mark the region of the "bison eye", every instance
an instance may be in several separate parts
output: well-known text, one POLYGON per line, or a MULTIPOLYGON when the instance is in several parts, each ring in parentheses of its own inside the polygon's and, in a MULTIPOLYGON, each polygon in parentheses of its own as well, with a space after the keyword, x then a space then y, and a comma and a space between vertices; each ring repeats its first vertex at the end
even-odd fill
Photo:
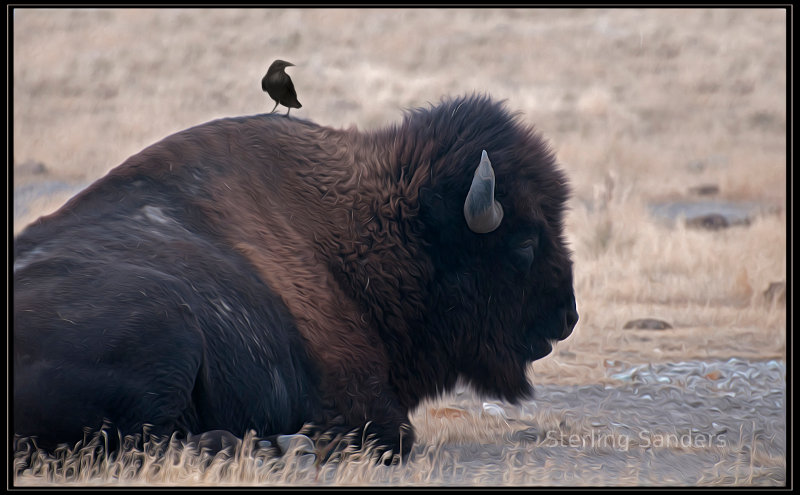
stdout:
POLYGON ((518 269, 523 272, 526 272, 530 270, 534 257, 534 253, 538 243, 537 239, 527 239, 519 244, 517 248, 514 251, 515 264, 518 269))

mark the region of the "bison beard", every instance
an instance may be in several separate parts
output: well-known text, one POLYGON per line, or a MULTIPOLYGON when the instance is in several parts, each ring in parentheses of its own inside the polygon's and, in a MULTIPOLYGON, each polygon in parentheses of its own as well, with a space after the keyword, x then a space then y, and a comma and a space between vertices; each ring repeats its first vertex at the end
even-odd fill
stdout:
POLYGON ((14 240, 13 429, 19 436, 35 436, 42 447, 81 439, 84 427, 97 429, 107 420, 123 434, 140 432, 147 423, 154 433, 227 431, 241 437, 251 428, 260 436, 295 432, 309 422, 325 433, 361 428, 359 435, 372 436, 383 449, 406 455, 415 439, 407 415, 422 399, 449 390, 461 376, 481 392, 514 402, 533 393, 525 373, 529 363, 550 353, 552 342, 568 337, 577 320, 570 257, 563 238, 563 212, 568 195, 567 182, 543 140, 501 104, 481 95, 445 100, 433 108, 409 110, 402 124, 371 133, 326 128, 307 121, 264 115, 217 120, 174 134, 128 159, 53 213, 36 221, 14 240))

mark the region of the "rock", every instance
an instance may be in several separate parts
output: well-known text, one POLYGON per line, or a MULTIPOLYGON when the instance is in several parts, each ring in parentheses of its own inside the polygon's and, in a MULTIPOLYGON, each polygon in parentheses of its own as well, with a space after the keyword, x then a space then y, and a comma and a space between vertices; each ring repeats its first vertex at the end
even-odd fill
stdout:
POLYGON ((731 224, 725 216, 717 213, 713 213, 692 218, 686 218, 686 226, 693 228, 700 228, 708 230, 720 230, 729 227, 731 224))
POLYGON ((559 350, 558 355, 567 358, 573 358, 577 357, 577 354, 573 352, 565 350, 561 349, 563 350, 559 350))
POLYGON ((189 434, 187 438, 187 446, 192 445, 200 451, 205 451, 214 456, 220 453, 224 453, 229 456, 233 456, 235 450, 241 446, 242 440, 226 430, 213 430, 195 435, 189 434))
POLYGON ((687 227, 704 229, 709 230, 718 230, 737 225, 742 226, 750 225, 750 218, 732 218, 716 213, 711 214, 703 215, 686 219, 686 223, 687 227))
POLYGON ((720 191, 719 186, 715 184, 703 184, 689 188, 689 193, 699 196, 710 196, 717 195, 720 191))
POLYGON ((648 207, 652 215, 671 224, 681 218, 685 218, 686 227, 713 230, 717 230, 736 225, 750 225, 752 217, 765 212, 766 205, 756 202, 738 202, 707 199, 702 201, 694 200, 682 200, 656 203, 652 203, 648 207))
POLYGON ((29 160, 14 166, 14 172, 20 174, 40 175, 48 173, 48 170, 45 164, 41 162, 33 160, 29 160))
POLYGON ((482 407, 483 405, 484 412, 489 415, 498 417, 507 418, 505 410, 500 406, 496 404, 488 402, 483 402, 482 407))
POLYGON ((623 328, 626 329, 636 329, 659 330, 672 329, 673 327, 668 323, 661 320, 649 318, 640 319, 632 320, 626 323, 623 328))
POLYGON ((510 439, 515 442, 526 443, 536 443, 539 439, 539 434, 538 430, 534 427, 530 427, 523 430, 517 430, 511 434, 510 439))
POLYGON ((763 296, 766 302, 772 302, 776 301, 785 302, 786 294, 786 284, 784 280, 780 282, 774 282, 770 283, 769 287, 763 292, 763 296))

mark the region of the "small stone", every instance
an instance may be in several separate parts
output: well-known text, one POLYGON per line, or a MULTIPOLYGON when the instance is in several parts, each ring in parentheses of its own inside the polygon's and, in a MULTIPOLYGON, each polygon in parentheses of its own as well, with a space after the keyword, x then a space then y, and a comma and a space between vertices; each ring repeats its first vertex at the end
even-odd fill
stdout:
POLYGON ((537 442, 539 439, 539 434, 538 430, 534 427, 530 427, 523 430, 518 430, 511 434, 511 440, 515 442, 527 443, 530 442, 537 442))
POLYGON ((194 435, 190 434, 187 438, 187 442, 192 444, 201 451, 206 451, 214 455, 223 452, 231 456, 243 441, 228 431, 219 429, 221 430, 213 430, 194 435))
POLYGON ((713 213, 687 219, 686 222, 687 227, 698 228, 709 230, 719 230, 727 228, 731 225, 727 218, 720 214, 713 213))
POLYGON ((503 417, 503 418, 507 417, 504 409, 499 405, 488 402, 483 402, 483 408, 485 413, 492 416, 503 417))
POLYGON ((700 196, 711 196, 719 194, 720 190, 719 186, 715 184, 702 184, 690 188, 689 191, 692 194, 700 196))
POLYGON ((45 174, 48 172, 47 168, 45 164, 41 162, 33 160, 29 160, 20 164, 15 167, 15 172, 25 173, 30 174, 36 175, 45 174))
POLYGON ((785 301, 786 293, 786 283, 783 281, 779 282, 774 282, 770 283, 769 287, 764 291, 763 295, 764 299, 768 302, 772 302, 777 300, 781 301, 785 301))
POLYGON ((641 319, 632 320, 626 323, 623 328, 626 329, 637 329, 658 330, 662 330, 674 328, 670 324, 664 321, 656 319, 649 318, 645 318, 641 319))

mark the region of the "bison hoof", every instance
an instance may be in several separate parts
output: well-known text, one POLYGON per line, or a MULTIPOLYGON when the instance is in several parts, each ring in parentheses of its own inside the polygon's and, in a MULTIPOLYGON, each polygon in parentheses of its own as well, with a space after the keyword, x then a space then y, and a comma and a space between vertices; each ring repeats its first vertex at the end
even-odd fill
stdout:
POLYGON ((314 442, 307 436, 300 434, 294 434, 292 435, 281 435, 277 437, 276 442, 282 453, 293 452, 297 455, 308 454, 313 454, 317 451, 314 442))
POLYGON ((226 430, 212 430, 197 435, 189 434, 186 440, 186 447, 194 447, 200 452, 208 452, 213 458, 221 453, 231 457, 235 454, 235 452, 242 444, 242 440, 226 430))

